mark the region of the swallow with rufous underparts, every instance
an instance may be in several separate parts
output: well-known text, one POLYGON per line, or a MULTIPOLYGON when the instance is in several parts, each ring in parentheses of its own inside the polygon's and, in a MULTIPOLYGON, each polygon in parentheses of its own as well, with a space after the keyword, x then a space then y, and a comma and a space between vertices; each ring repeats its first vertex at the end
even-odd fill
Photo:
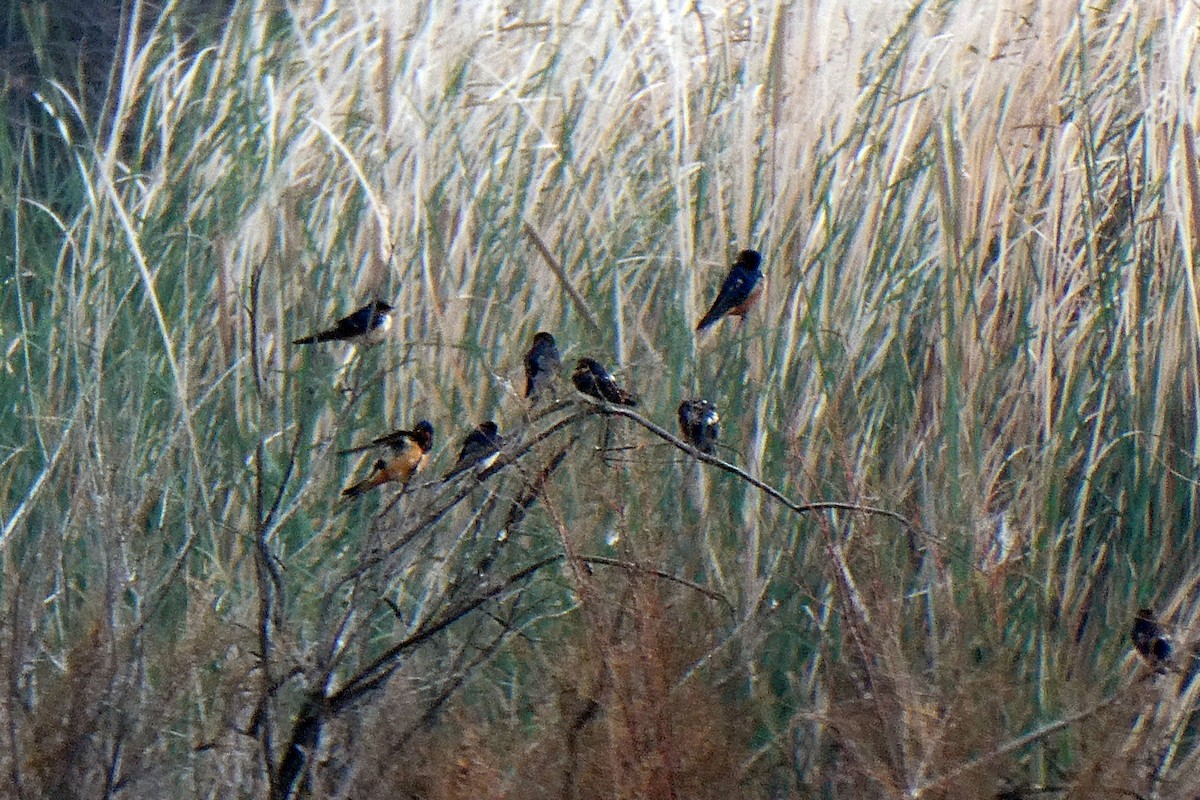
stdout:
POLYGON ((742 250, 729 270, 714 302, 698 324, 696 330, 700 331, 714 324, 726 316, 735 316, 744 317, 761 295, 762 285, 761 254, 754 250, 742 250))
POLYGON ((391 482, 400 483, 404 489, 414 476, 425 464, 433 444, 434 428, 427 420, 421 420, 410 430, 398 430, 379 437, 365 444, 342 450, 339 454, 349 454, 377 448, 387 448, 388 455, 377 460, 367 478, 354 484, 343 491, 345 497, 354 498, 375 487, 391 482))

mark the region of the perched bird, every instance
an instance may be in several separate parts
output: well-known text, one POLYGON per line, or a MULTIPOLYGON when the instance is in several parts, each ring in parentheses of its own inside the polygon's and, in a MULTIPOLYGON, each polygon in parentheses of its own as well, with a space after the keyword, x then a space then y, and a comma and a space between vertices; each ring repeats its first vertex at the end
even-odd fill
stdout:
POLYGON ((433 445, 434 428, 427 420, 421 420, 410 430, 398 430, 375 439, 367 444, 343 450, 341 454, 355 453, 376 447, 387 447, 390 451, 389 457, 376 460, 371 473, 367 478, 345 489, 342 496, 354 498, 375 487, 390 482, 399 482, 405 488, 416 473, 422 468, 433 445))
POLYGON ((726 315, 744 317, 761 293, 761 254, 754 250, 742 250, 729 270, 718 294, 711 307, 698 324, 696 330, 700 331, 714 324, 726 315))
POLYGON ((1142 657, 1156 670, 1163 671, 1168 667, 1172 650, 1172 646, 1162 627, 1156 620, 1153 610, 1144 607, 1137 612, 1130 634, 1133 645, 1142 657))
POLYGON ((426 420, 420 420, 412 430, 400 429, 376 438, 367 443, 339 451, 338 455, 346 455, 360 452, 377 447, 387 447, 398 450, 407 449, 410 443, 416 443, 425 454, 432 449, 434 432, 432 424, 426 420))
POLYGON ((365 344, 376 344, 383 341, 392 324, 392 306, 383 301, 377 300, 338 320, 330 329, 293 340, 293 344, 304 344, 333 341, 361 342, 365 344))
POLYGON ((525 397, 535 399, 551 386, 561 369, 561 358, 554 337, 545 331, 536 333, 531 347, 524 357, 524 367, 527 380, 525 397))
POLYGON ((580 392, 614 404, 634 407, 638 406, 638 398, 617 385, 614 378, 602 364, 592 358, 582 358, 578 362, 572 376, 573 383, 580 392))
POLYGON ((499 435, 496 423, 489 420, 482 423, 474 429, 464 439, 457 460, 451 469, 446 475, 444 480, 448 480, 465 471, 474 467, 477 473, 481 473, 494 463, 504 443, 504 438, 499 435))
POLYGON ((703 399, 684 399, 678 407, 678 418, 682 438, 699 451, 710 455, 714 452, 720 429, 720 419, 714 403, 703 399))

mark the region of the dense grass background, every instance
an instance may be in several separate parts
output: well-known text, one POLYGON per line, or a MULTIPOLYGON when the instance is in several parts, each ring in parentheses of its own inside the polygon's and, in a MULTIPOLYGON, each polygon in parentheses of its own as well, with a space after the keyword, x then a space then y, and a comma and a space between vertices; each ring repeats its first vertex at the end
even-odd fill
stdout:
MULTIPOLYGON (((1200 782, 1190 658, 1200 600, 1196 537, 1200 178, 1195 139, 1196 7, 1138 0, 1082 6, 1012 2, 733 4, 296 2, 244 0, 222 26, 180 25, 180 6, 141 7, 138 33, 122 37, 113 75, 9 80, 0 149, 3 266, 0 299, 2 645, 1 760, 9 797, 270 796, 472 798, 1194 797, 1200 782), (462 434, 489 416, 514 438, 513 463, 479 481, 339 501, 339 490, 369 465, 335 451, 424 416, 439 430, 430 477, 447 470, 462 434), (564 388, 562 402, 531 412, 522 399, 521 355, 539 329, 554 331, 568 355, 600 357, 643 397, 642 419, 598 417, 564 388), (697 462, 640 422, 671 428, 679 399, 699 393, 719 405, 729 460, 796 503, 840 502, 798 512, 739 476, 697 462), (691 333, 735 252, 749 246, 764 252, 768 291, 755 314, 698 338, 691 333), (396 338, 380 348, 292 347, 290 340, 378 296, 398 307, 396 338), (1131 653, 1127 630, 1138 607, 1156 607, 1178 644, 1177 673, 1156 676, 1131 653)), ((5 19, 41 54, 54 35, 34 5, 5 19)))

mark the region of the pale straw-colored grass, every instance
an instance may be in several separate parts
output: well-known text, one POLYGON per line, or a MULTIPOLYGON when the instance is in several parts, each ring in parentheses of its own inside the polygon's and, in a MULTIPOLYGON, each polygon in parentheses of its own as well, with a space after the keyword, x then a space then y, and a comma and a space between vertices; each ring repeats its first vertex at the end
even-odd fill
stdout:
POLYGON ((108 126, 81 118, 68 83, 41 87, 49 135, 9 130, 0 145, 8 202, 1 395, 12 421, 0 460, 7 686, 0 763, 34 795, 67 789, 144 796, 281 793, 304 782, 287 752, 316 693, 325 716, 309 778, 315 794, 458 796, 581 796, 992 797, 1004 786, 1067 787, 1083 796, 1190 797, 1198 768, 1188 710, 1198 688, 1148 676, 1127 643, 1134 610, 1153 604, 1174 631, 1184 670, 1197 632, 1196 507, 1200 197, 1195 138, 1196 9, 1134 0, 1092 7, 1014 2, 920 4, 413 3, 348 0, 336 4, 243 3, 219 40, 186 44, 168 21, 126 51, 108 126), (538 329, 556 333, 569 368, 580 355, 599 357, 642 397, 644 419, 672 430, 678 400, 700 392, 721 408, 725 458, 791 498, 876 506, 913 522, 839 508, 799 514, 738 476, 699 465, 630 419, 528 413, 520 358, 538 329), (426 417, 438 428, 432 468, 398 504, 389 490, 346 504, 337 495, 371 464, 334 451, 426 417), (534 449, 477 488, 435 485, 469 427, 488 417, 534 449), (697 337, 692 330, 737 250, 763 251, 768 287, 755 312, 697 337), (370 351, 289 342, 378 296, 398 307, 394 340, 370 351))

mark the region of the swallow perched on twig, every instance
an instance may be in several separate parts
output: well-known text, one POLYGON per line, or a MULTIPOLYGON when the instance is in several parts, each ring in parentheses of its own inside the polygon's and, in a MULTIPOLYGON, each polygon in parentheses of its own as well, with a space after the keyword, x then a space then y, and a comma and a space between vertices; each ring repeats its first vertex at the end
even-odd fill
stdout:
POLYGON ((680 430, 684 440, 701 452, 710 455, 714 452, 720 429, 720 419, 714 403, 703 399, 684 399, 678 407, 678 415, 680 430))
POLYGON ((614 378, 602 364, 592 358, 581 358, 578 362, 572 376, 573 384, 580 392, 613 404, 636 407, 639 401, 633 394, 618 386, 614 378))
POLYGON ((400 429, 376 438, 367 443, 339 451, 338 455, 346 455, 360 452, 377 447, 387 447, 399 450, 407 449, 409 443, 414 442, 426 453, 432 449, 434 432, 433 425, 426 420, 420 420, 412 430, 400 429))
POLYGON ((354 498, 375 487, 390 482, 400 482, 404 488, 423 466, 433 445, 434 428, 427 420, 421 420, 410 430, 398 430, 377 438, 366 444, 343 450, 338 454, 350 454, 378 447, 386 447, 391 451, 389 457, 377 459, 368 477, 344 490, 343 495, 349 498, 354 498))
POLYGON ((536 333, 531 347, 524 357, 524 366, 527 379, 525 397, 537 399, 545 390, 551 387, 561 369, 561 358, 553 335, 545 331, 536 333))
POLYGON ((1154 611, 1144 607, 1137 612, 1130 634, 1133 645, 1142 657, 1157 671, 1165 671, 1169 668, 1172 646, 1162 626, 1156 621, 1154 611))
POLYGON ((340 319, 330 329, 293 340, 294 345, 332 341, 361 342, 365 344, 376 344, 383 341, 392 325, 392 306, 383 301, 377 300, 340 319))
POLYGON ((754 250, 742 250, 729 270, 718 294, 709 310, 698 323, 696 330, 700 331, 714 324, 726 315, 744 317, 761 294, 762 288, 761 254, 754 250))
POLYGON ((489 419, 476 427, 464 438, 457 460, 443 480, 448 480, 469 469, 475 468, 477 474, 481 473, 494 463, 504 443, 504 438, 499 435, 497 424, 489 419))

